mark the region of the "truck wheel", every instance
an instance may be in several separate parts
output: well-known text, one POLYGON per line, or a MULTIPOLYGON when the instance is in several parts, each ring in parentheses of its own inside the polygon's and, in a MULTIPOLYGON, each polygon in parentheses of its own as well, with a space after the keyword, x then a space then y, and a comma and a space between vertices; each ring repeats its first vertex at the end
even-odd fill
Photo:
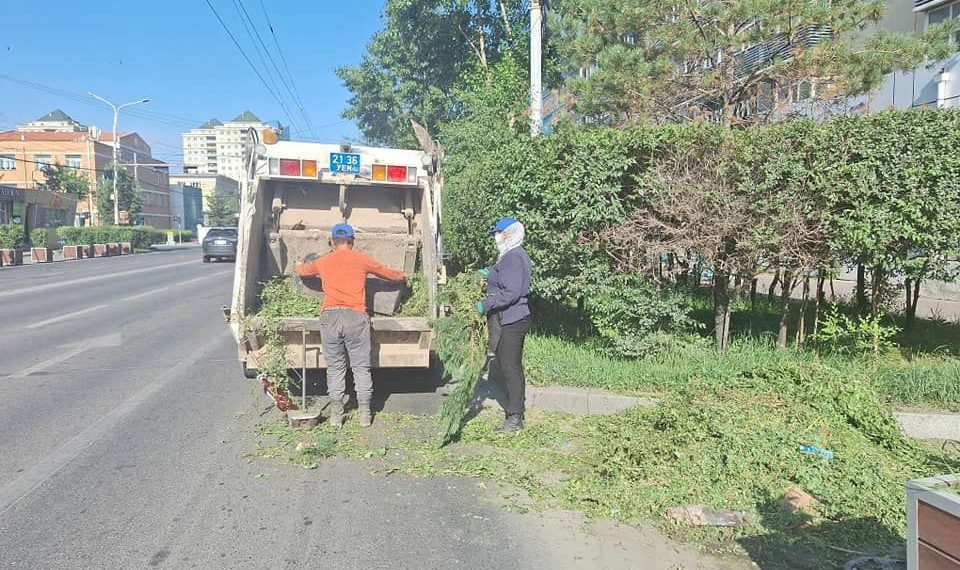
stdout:
POLYGON ((203 256, 202 261, 204 263, 209 263, 210 261, 210 257, 208 256, 203 256))
POLYGON ((248 369, 246 361, 242 361, 241 364, 242 372, 245 378, 250 379, 256 379, 259 374, 258 370, 249 368, 248 369))

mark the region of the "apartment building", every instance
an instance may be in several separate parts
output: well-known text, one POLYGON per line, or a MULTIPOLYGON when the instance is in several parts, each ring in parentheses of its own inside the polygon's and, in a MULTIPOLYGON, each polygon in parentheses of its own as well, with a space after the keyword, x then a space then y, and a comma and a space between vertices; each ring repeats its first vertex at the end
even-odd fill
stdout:
MULTIPOLYGON (((958 46, 958 52, 944 60, 927 62, 912 70, 894 73, 889 76, 882 87, 866 99, 865 103, 869 110, 923 108, 950 108, 960 106, 960 37, 960 32, 954 39, 958 46)), ((922 33, 930 26, 960 17, 960 0, 892 0, 888 5, 888 13, 883 25, 892 31, 922 33)))
POLYGON ((239 196, 240 186, 238 181, 223 175, 217 174, 195 173, 174 173, 169 175, 170 186, 181 185, 199 189, 202 197, 202 209, 206 212, 209 208, 209 200, 213 195, 228 196, 239 196))
POLYGON ((211 119, 199 127, 182 134, 184 162, 184 172, 192 174, 219 174, 240 182, 244 176, 242 158, 244 145, 249 141, 249 130, 253 127, 260 135, 267 128, 278 130, 281 139, 288 140, 288 132, 278 123, 273 124, 262 121, 247 109, 229 122, 224 123, 215 118, 211 119))
MULTIPOLYGON (((45 181, 44 167, 56 164, 75 170, 89 180, 89 190, 87 196, 77 204, 76 210, 85 224, 112 224, 112 218, 101 220, 96 210, 96 191, 113 164, 113 133, 104 133, 95 126, 84 126, 59 109, 33 121, 27 122, 13 130, 0 133, 0 184, 24 190, 43 190, 45 181)), ((170 228, 169 169, 167 164, 152 157, 151 147, 135 132, 118 134, 118 164, 132 176, 142 193, 142 212, 134 222, 161 228, 170 228)))

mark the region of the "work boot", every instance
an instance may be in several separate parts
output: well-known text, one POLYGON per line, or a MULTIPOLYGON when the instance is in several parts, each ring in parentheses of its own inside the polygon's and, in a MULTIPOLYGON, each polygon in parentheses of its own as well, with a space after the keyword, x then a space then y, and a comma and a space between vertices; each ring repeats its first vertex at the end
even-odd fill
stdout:
POLYGON ((372 413, 369 405, 365 406, 361 404, 358 409, 357 415, 358 419, 358 422, 361 427, 370 427, 372 424, 372 413))
POLYGON ((343 405, 336 402, 331 401, 330 414, 329 422, 331 427, 338 428, 342 427, 344 420, 344 410, 343 405))
POLYGON ((523 429, 523 416, 520 414, 508 414, 504 422, 499 427, 494 430, 497 433, 514 433, 523 429))

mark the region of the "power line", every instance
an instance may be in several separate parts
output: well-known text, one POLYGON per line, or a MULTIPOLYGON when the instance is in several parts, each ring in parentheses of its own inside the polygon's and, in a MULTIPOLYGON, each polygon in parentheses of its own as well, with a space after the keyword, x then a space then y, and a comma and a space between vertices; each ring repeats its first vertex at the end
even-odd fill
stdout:
MULTIPOLYGON (((298 86, 296 84, 294 76, 291 72, 284 54, 279 42, 278 37, 272 23, 267 10, 262 0, 258 0, 266 21, 267 26, 270 31, 279 56, 288 77, 289 77, 295 93, 294 97, 297 104, 307 123, 309 130, 314 131, 313 126, 305 110, 298 86)), ((315 132, 314 134, 314 140, 317 140, 315 132)))
POLYGON ((263 76, 251 60, 213 5, 209 0, 204 0, 213 13, 223 29, 228 35, 244 59, 248 64, 261 82, 267 90, 277 101, 286 114, 292 125, 295 123, 282 100, 263 77, 263 76))
MULTIPOLYGON (((100 106, 85 95, 4 74, 0 74, 0 79, 55 96, 94 106, 100 106)), ((200 121, 174 115, 139 109, 130 109, 125 113, 153 122, 179 127, 186 125, 196 126, 200 121)))
MULTIPOLYGON (((298 107, 300 114, 303 118, 312 139, 316 141, 317 137, 309 117, 304 110, 302 101, 299 96, 287 81, 268 48, 244 5, 242 0, 233 0, 239 16, 246 32, 258 55, 263 66, 271 80, 274 73, 294 102, 298 107), (268 59, 273 69, 273 74, 271 74, 270 68, 267 64, 268 59)), ((294 80, 288 72, 291 82, 294 80)))

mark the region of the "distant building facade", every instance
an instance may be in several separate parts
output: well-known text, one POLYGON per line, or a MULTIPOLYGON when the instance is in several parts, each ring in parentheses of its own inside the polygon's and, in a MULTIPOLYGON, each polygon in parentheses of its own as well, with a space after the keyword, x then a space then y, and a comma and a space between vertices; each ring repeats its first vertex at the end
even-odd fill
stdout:
POLYGON ((199 127, 182 134, 183 148, 183 168, 185 173, 198 174, 219 174, 237 181, 244 179, 243 152, 244 146, 249 140, 249 129, 254 128, 260 135, 267 128, 278 130, 281 139, 288 139, 288 131, 280 125, 263 122, 248 109, 227 123, 223 123, 214 117, 199 127))
MULTIPOLYGON (((59 109, 38 119, 19 126, 13 130, 0 133, 0 184, 27 190, 44 190, 45 184, 44 167, 57 164, 83 174, 89 182, 89 190, 86 197, 76 205, 76 209, 86 224, 113 224, 112 217, 101 221, 96 210, 96 195, 99 185, 112 174, 113 150, 112 133, 105 133, 93 126, 84 126, 59 109)), ((142 212, 134 222, 161 228, 170 228, 169 168, 166 163, 152 157, 151 147, 136 133, 119 133, 118 164, 127 171, 136 182, 142 194, 142 212)), ((70 219, 65 222, 71 224, 74 220, 70 219)))
POLYGON ((228 196, 239 196, 240 186, 238 181, 223 175, 200 173, 174 173, 169 176, 171 186, 180 185, 199 189, 202 196, 202 210, 206 212, 209 208, 209 200, 213 195, 228 196))

